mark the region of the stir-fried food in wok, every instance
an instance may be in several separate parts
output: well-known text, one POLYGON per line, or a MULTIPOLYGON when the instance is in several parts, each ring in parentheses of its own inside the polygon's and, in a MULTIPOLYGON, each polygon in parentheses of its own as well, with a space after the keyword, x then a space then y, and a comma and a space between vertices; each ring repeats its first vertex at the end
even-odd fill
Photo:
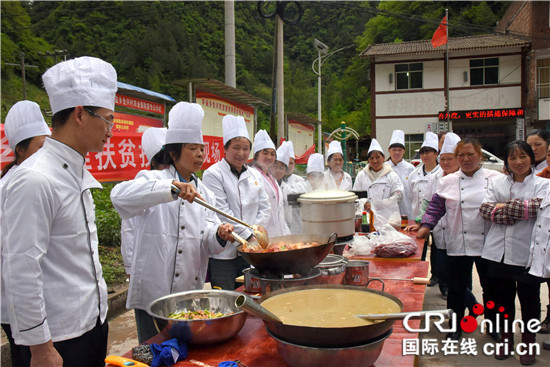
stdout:
POLYGON ((192 311, 184 310, 184 311, 169 313, 168 318, 176 319, 191 320, 208 319, 217 318, 230 315, 234 312, 225 313, 219 312, 212 312, 206 309, 207 310, 202 310, 192 311))
POLYGON ((301 242, 293 243, 279 242, 274 243, 270 243, 265 249, 263 248, 243 247, 243 251, 246 252, 262 253, 286 251, 300 249, 312 247, 319 246, 319 243, 315 242, 301 242))

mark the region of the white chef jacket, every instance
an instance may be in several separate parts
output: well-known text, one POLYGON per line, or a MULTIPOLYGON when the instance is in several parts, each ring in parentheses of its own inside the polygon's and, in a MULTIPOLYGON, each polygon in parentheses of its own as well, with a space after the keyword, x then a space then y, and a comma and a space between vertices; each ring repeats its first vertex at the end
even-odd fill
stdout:
POLYGON ((323 185, 322 186, 324 190, 345 190, 343 191, 351 190, 353 185, 351 176, 347 172, 343 172, 343 177, 341 182, 339 186, 337 185, 335 180, 329 168, 324 173, 323 185))
POLYGON ((413 219, 411 215, 412 209, 411 200, 408 196, 410 191, 409 184, 410 182, 406 179, 415 168, 413 165, 403 159, 395 165, 390 158, 387 162, 393 170, 399 177, 403 185, 403 198, 399 204, 399 208, 402 215, 406 215, 413 219))
MULTIPOLYGON (((543 278, 550 278, 550 187, 547 187, 547 194, 544 198, 540 206, 539 212, 533 230, 531 238, 530 256, 528 263, 528 267, 530 266, 529 274, 543 278)), ((546 179, 550 184, 550 180, 546 179)))
POLYGON ((397 174, 390 168, 389 164, 385 163, 379 176, 374 182, 367 173, 370 168, 368 165, 358 173, 353 188, 356 191, 368 191, 368 200, 381 200, 390 198, 395 192, 403 192, 403 185, 397 174))
POLYGON ((429 177, 435 174, 442 169, 438 165, 428 173, 424 176, 423 169, 424 166, 421 162, 410 174, 406 179, 408 188, 408 192, 407 196, 411 203, 412 208, 411 211, 411 215, 408 219, 414 220, 419 214, 422 206, 422 202, 425 196, 429 177))
POLYGON ((481 256, 485 237, 490 226, 490 222, 484 220, 479 211, 480 206, 486 195, 488 188, 488 182, 491 177, 502 174, 496 171, 483 168, 480 168, 470 177, 466 175, 460 170, 441 178, 437 192, 439 196, 445 199, 446 212, 447 216, 447 227, 445 230, 445 240, 448 256, 481 256))
MULTIPOLYGON (((0 277, 0 283, 1 281, 0 290, 0 301, 1 307, 0 311, 1 323, 4 324, 9 324, 9 320, 7 302, 6 298, 4 282, 2 277, 0 277)), ((13 174, 18 166, 18 165, 12 166, 0 180, 0 193, 3 187, 7 183, 9 179, 13 174)), ((1 215, 2 213, 0 209, 0 224, 1 222, 1 215)), ((1 253, 0 255, 0 263, 1 261, 1 253)), ((0 268, 1 270, 1 263, 0 268)), ((1 246, 1 240, 0 243, 1 246)))
POLYGON ((266 176, 261 172, 259 168, 255 166, 252 166, 248 168, 252 174, 261 182, 268 196, 270 207, 270 215, 267 224, 264 226, 267 232, 270 237, 281 236, 290 234, 290 231, 286 223, 285 217, 284 200, 283 192, 278 184, 269 171, 268 174, 275 184, 275 186, 271 184, 266 176))
MULTIPOLYGON (((482 257, 499 263, 503 260, 504 264, 526 267, 529 260, 531 237, 536 218, 529 218, 526 220, 520 220, 512 225, 508 225, 492 223, 486 238, 482 253, 482 257)), ((511 199, 527 200, 537 198, 543 198, 547 196, 548 180, 537 176, 532 172, 523 182, 514 182, 511 175, 501 175, 491 178, 489 182, 489 188, 484 202, 495 203, 504 203, 511 199)))
MULTIPOLYGON (((267 193, 262 184, 251 172, 249 167, 242 173, 239 178, 231 172, 230 166, 224 158, 207 169, 203 174, 202 180, 204 185, 213 192, 216 198, 216 207, 223 211, 240 219, 251 225, 256 224, 266 226, 270 216, 270 205, 267 193)), ((235 241, 226 245, 224 251, 219 254, 210 256, 213 258, 227 260, 236 258, 237 254, 236 248, 241 244, 235 241)), ((221 220, 231 223, 235 227, 234 231, 242 237, 246 239, 252 234, 252 230, 249 228, 218 215, 221 220)))
POLYGON ((544 160, 543 161, 539 163, 539 164, 535 166, 535 175, 540 173, 542 171, 547 167, 547 162, 548 161, 544 160))
MULTIPOLYGON (((447 215, 444 215, 438 222, 436 226, 433 228, 432 233, 434 240, 434 244, 436 248, 444 250, 446 248, 444 232, 447 226, 447 215)), ((433 194, 435 194, 439 185, 439 181, 443 176, 444 172, 442 169, 433 175, 430 175, 428 181, 425 192, 424 200, 431 201, 433 194)))
POLYGON ((137 216, 121 220, 121 253, 126 274, 130 275, 131 266, 136 239, 136 232, 139 231, 143 217, 141 216, 137 216))
MULTIPOLYGON (((132 260, 130 282, 127 301, 127 308, 138 308, 146 311, 150 303, 156 299, 169 294, 194 289, 202 289, 206 276, 209 255, 222 252, 223 248, 216 239, 216 234, 220 221, 215 212, 196 203, 190 203, 179 198, 171 193, 171 184, 173 180, 179 181, 176 169, 172 166, 167 170, 141 170, 134 180, 123 182, 115 186, 111 192, 111 199, 115 208, 124 219, 138 216, 142 217, 140 228, 136 233, 132 260)), ((204 186, 198 178, 191 182, 206 201, 215 207, 216 201, 213 193, 204 186)))
POLYGON ((288 177, 286 181, 282 180, 281 187, 284 199, 285 217, 286 222, 291 234, 302 234, 301 210, 300 206, 292 206, 288 204, 288 194, 300 194, 306 192, 306 183, 304 179, 297 175, 293 174, 288 177))
POLYGON ((67 145, 48 137, 43 147, 20 165, 2 191, 2 238, 3 276, 5 284, 11 329, 16 345, 34 345, 44 343, 51 339, 56 342, 78 337, 95 327, 98 317, 104 323, 107 312, 107 289, 98 255, 98 243, 93 200, 90 189, 102 187, 85 168, 85 158, 67 145))

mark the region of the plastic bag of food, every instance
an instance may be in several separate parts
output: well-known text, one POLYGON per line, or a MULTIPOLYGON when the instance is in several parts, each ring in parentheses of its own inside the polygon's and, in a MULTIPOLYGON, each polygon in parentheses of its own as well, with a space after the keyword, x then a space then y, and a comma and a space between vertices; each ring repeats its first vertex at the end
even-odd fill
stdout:
POLYGON ((374 245, 372 252, 380 257, 391 258, 407 257, 415 253, 418 248, 414 239, 396 230, 389 224, 384 224, 379 230, 377 235, 371 233, 370 240, 374 245))
POLYGON ((353 243, 350 243, 348 253, 344 255, 346 256, 369 255, 372 253, 373 244, 371 242, 369 236, 361 235, 356 234, 353 239, 353 243))
POLYGON ((378 200, 371 200, 371 209, 374 215, 374 226, 377 230, 386 224, 389 224, 395 228, 400 228, 401 224, 401 219, 399 207, 397 201, 393 199, 389 198, 388 199, 378 200))

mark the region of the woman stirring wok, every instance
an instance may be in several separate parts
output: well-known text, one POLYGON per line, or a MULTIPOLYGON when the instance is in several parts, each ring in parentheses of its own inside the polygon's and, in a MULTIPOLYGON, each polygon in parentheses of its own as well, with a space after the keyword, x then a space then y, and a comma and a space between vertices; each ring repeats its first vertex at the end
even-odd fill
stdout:
POLYGON ((399 177, 392 169, 388 163, 385 163, 385 158, 381 147, 377 140, 373 138, 370 145, 367 156, 368 164, 357 176, 353 189, 357 191, 367 191, 368 195, 369 201, 365 202, 364 207, 366 211, 371 211, 371 200, 381 201, 385 207, 396 204, 396 210, 399 212, 398 205, 403 196, 403 185, 399 177))
POLYGON ((329 169, 326 170, 324 174, 324 180, 323 185, 326 190, 352 190, 352 181, 351 177, 348 173, 343 171, 344 158, 341 145, 339 141, 333 141, 329 144, 328 153, 328 158, 327 162, 329 169))
POLYGON ((164 150, 166 163, 171 164, 167 170, 141 170, 135 179, 118 184, 112 189, 111 198, 113 204, 123 219, 135 216, 143 216, 133 252, 127 308, 135 308, 138 337, 140 344, 155 335, 157 331, 152 318, 146 311, 152 301, 168 294, 194 289, 202 289, 206 276, 209 255, 222 252, 227 241, 234 240, 230 233, 234 227, 229 224, 222 224, 214 212, 193 202, 194 197, 203 198, 212 205, 216 206, 216 198, 195 175, 204 162, 204 146, 201 129, 204 112, 198 104, 180 102, 170 110, 164 150), (180 190, 179 197, 172 191, 172 184, 180 190))
MULTIPOLYGON (((416 237, 425 239, 443 216, 447 217, 448 228, 446 245, 449 265, 453 272, 453 276, 449 278, 448 290, 447 307, 452 309, 456 314, 456 319, 461 320, 464 315, 465 307, 465 295, 471 275, 474 261, 483 291, 483 303, 495 300, 494 289, 487 274, 488 261, 481 258, 484 241, 488 229, 488 225, 479 213, 479 209, 488 189, 488 182, 490 178, 500 174, 496 171, 486 169, 481 167, 482 152, 480 143, 475 139, 464 139, 458 143, 455 152, 461 170, 441 178, 437 191, 433 196, 428 208, 422 219, 420 229, 416 237)), ((485 317, 491 320, 495 325, 495 313, 485 309, 485 317)), ((448 334, 447 338, 458 340, 461 336, 461 330, 448 334)), ((492 337, 498 338, 493 329, 492 337)))
MULTIPOLYGON (((526 326, 530 319, 540 319, 540 279, 527 273, 532 233, 541 201, 548 193, 548 181, 534 174, 533 164, 536 160, 533 151, 526 142, 519 140, 507 144, 505 165, 508 175, 500 175, 490 179, 488 193, 480 209, 481 215, 492 223, 486 238, 481 258, 489 260, 488 274, 494 281, 497 297, 494 301, 497 307, 502 306, 509 316, 508 320, 501 318, 500 329, 502 333, 502 343, 508 343, 510 352, 514 350, 513 334, 511 330, 504 328, 504 322, 511 323, 515 316, 515 299, 517 294, 521 305, 522 319, 526 326)), ((524 329, 521 339, 523 343, 534 343, 536 334, 524 329)), ((529 352, 520 356, 521 364, 527 365, 535 363, 535 355, 529 352)), ((505 359, 510 355, 502 348, 495 353, 496 359, 505 359)))
POLYGON ((276 157, 276 153, 275 146, 271 139, 265 130, 261 130, 256 133, 253 145, 253 149, 254 159, 251 171, 262 184, 269 198, 270 209, 270 214, 269 219, 265 227, 269 236, 282 236, 290 233, 285 220, 284 203, 283 194, 279 185, 274 177, 269 171, 275 163, 276 157))

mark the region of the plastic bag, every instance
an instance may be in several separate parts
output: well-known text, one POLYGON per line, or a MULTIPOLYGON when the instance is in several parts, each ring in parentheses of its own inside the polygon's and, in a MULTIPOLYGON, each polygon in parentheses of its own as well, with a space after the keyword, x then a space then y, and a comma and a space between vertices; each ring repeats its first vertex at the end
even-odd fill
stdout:
POLYGON ((378 234, 370 234, 370 241, 374 246, 372 250, 373 253, 380 257, 391 258, 407 257, 415 253, 418 248, 414 239, 396 230, 390 224, 386 224, 379 228, 378 234))
POLYGON ((358 235, 356 234, 353 239, 353 241, 349 246, 349 250, 347 254, 343 254, 346 256, 369 255, 372 253, 372 249, 374 246, 370 240, 370 236, 366 235, 358 235))
POLYGON ((401 225, 401 218, 398 204, 396 200, 392 199, 385 199, 381 200, 371 200, 371 209, 374 215, 374 226, 377 230, 387 224, 390 224, 392 227, 400 229, 401 225))

